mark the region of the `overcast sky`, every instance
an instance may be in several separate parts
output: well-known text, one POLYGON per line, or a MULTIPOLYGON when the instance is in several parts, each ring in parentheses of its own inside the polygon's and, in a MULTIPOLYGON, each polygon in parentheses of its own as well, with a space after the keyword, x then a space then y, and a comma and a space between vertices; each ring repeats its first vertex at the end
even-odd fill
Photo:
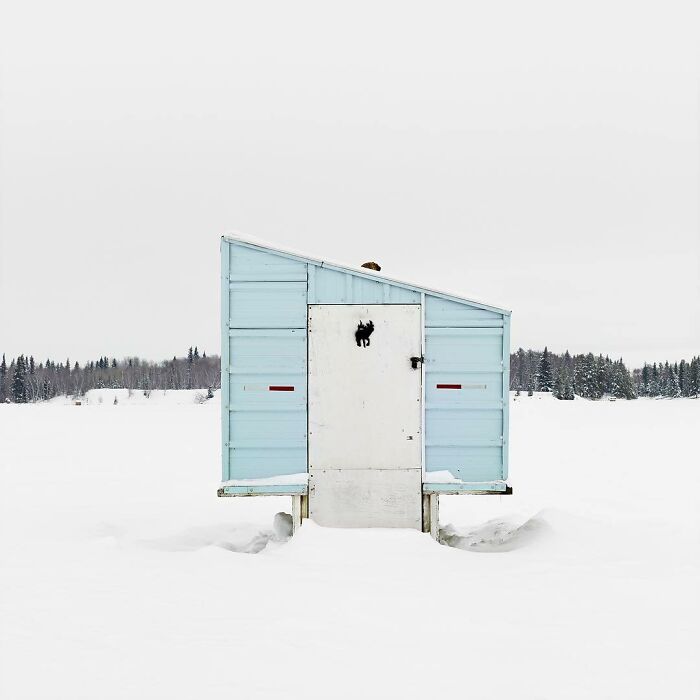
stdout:
POLYGON ((631 364, 700 354, 700 173, 697 34, 699 18, 693 3, 548 2, 360 3, 162 2, 8 2, 1 21, 2 73, 0 244, 0 352, 79 359, 137 354, 154 360, 183 354, 192 343, 213 354, 219 346, 219 235, 236 230, 354 265, 377 259, 386 273, 453 290, 513 310, 512 346, 620 354, 631 364))

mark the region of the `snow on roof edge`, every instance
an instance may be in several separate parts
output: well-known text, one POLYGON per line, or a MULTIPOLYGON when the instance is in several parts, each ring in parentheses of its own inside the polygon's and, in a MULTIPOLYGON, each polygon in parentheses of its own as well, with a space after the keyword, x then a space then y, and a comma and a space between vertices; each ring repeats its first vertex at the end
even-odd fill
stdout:
POLYGON ((334 267, 350 273, 378 279, 385 282, 410 287, 422 292, 431 293, 483 307, 490 310, 510 316, 511 310, 500 307, 450 291, 427 287, 420 284, 386 276, 366 268, 317 257, 296 249, 280 246, 255 236, 235 232, 224 235, 220 238, 230 241, 242 243, 311 261, 320 265, 334 267))

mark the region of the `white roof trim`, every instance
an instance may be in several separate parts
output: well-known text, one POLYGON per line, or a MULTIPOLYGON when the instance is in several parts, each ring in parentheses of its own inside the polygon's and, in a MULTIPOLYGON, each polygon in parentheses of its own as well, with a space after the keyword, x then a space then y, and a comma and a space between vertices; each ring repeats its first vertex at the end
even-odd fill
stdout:
POLYGON ((335 269, 363 277, 391 284, 395 284, 418 291, 436 295, 440 297, 477 306, 481 308, 510 316, 512 311, 469 298, 457 293, 425 287, 411 282, 385 276, 368 269, 328 260, 321 259, 303 252, 289 248, 283 248, 259 238, 234 232, 221 237, 229 241, 267 250, 290 257, 303 260, 321 266, 335 269))

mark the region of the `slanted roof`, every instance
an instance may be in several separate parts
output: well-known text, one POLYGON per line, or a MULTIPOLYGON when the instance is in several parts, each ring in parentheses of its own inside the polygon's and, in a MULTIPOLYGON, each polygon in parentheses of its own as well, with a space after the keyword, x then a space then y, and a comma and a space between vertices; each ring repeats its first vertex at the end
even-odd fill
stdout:
POLYGON ((258 238, 241 234, 237 232, 221 237, 225 240, 250 247, 264 250, 296 260, 374 280, 433 295, 453 301, 470 305, 482 309, 510 316, 510 310, 465 297, 460 294, 419 285, 383 275, 375 271, 347 264, 321 259, 293 249, 280 247, 258 238))

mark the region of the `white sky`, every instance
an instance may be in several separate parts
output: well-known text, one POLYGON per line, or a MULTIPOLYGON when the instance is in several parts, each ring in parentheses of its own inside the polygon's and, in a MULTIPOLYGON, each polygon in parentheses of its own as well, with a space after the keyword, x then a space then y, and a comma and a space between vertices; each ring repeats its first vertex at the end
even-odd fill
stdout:
POLYGON ((592 2, 275 3, 237 2, 157 3, 143 1, 109 4, 90 2, 10 3, 1 18, 2 73, 0 243, 0 351, 77 359, 135 354, 158 360, 182 353, 193 343, 213 354, 219 348, 219 235, 235 229, 318 255, 356 263, 375 258, 389 274, 452 289, 513 310, 512 345, 610 353, 636 365, 646 360, 679 359, 700 352, 700 175, 697 32, 700 20, 694 3, 592 2))

